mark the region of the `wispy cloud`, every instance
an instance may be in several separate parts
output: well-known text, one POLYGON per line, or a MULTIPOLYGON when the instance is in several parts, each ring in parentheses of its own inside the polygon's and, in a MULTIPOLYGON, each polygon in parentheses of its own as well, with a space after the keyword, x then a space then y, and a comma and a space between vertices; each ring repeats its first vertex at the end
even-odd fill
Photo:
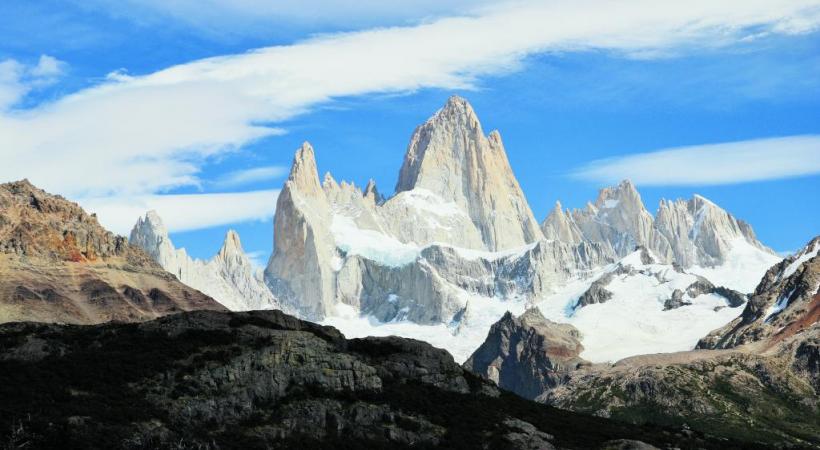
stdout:
POLYGON ((573 177, 599 183, 613 183, 627 178, 637 184, 646 186, 653 185, 671 186, 676 185, 718 185, 787 178, 820 174, 820 135, 803 135, 674 148, 593 161, 572 173, 573 177))
POLYGON ((237 149, 250 142, 282 131, 274 125, 334 98, 372 93, 405 92, 423 88, 470 89, 480 77, 518 69, 526 55, 544 52, 600 49, 622 54, 648 54, 670 48, 692 49, 732 44, 753 33, 800 33, 815 29, 820 21, 819 0, 747 0, 667 2, 636 0, 621 2, 578 0, 550 2, 506 2, 469 16, 445 18, 416 25, 328 35, 289 45, 264 48, 242 54, 210 58, 172 67, 144 76, 128 76, 120 73, 98 85, 34 108, 0 113, 0 179, 16 179, 25 176, 44 188, 76 197, 149 194, 187 185, 200 185, 199 168, 213 156, 237 149))
POLYGON ((256 251, 246 251, 246 255, 250 261, 253 266, 257 269, 264 268, 267 264, 270 253, 265 251, 258 250, 256 251))
POLYGON ((155 210, 162 218, 169 232, 187 231, 249 221, 268 220, 274 215, 279 190, 263 190, 237 193, 221 193, 166 195, 147 195, 128 197, 104 197, 75 199, 78 203, 90 212, 96 213, 101 224, 108 229, 118 234, 127 236, 138 218, 150 210, 155 210))
POLYGON ((274 180, 282 177, 288 172, 288 168, 281 166, 262 166, 249 169, 229 172, 221 176, 214 181, 214 186, 218 188, 228 188, 241 186, 257 182, 274 180))
POLYGON ((27 94, 34 89, 45 87, 55 83, 64 72, 67 64, 51 56, 42 54, 36 64, 28 66, 11 58, 0 62, 0 112, 11 108, 27 94))

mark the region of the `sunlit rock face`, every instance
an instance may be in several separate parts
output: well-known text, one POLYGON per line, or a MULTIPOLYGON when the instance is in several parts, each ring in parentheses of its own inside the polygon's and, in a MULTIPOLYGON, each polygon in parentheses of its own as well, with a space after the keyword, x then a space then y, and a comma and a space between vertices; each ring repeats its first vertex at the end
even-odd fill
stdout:
POLYGON ((282 307, 265 284, 261 271, 255 268, 244 252, 238 234, 231 229, 227 232, 223 245, 215 256, 207 261, 191 258, 184 248, 179 249, 175 248, 161 219, 155 211, 149 211, 144 217, 140 218, 133 228, 129 240, 131 244, 141 248, 157 263, 184 283, 212 297, 229 309, 235 311, 278 308, 282 307))

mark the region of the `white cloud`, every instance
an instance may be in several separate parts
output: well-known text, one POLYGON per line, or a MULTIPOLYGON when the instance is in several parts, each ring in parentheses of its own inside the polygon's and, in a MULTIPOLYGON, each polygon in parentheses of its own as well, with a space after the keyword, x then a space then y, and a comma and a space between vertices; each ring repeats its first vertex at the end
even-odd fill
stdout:
POLYGON ((66 67, 66 63, 57 59, 57 58, 43 54, 39 59, 37 65, 30 69, 30 73, 32 77, 39 78, 53 78, 62 75, 66 67))
POLYGON ((237 193, 184 194, 174 195, 147 195, 128 197, 112 197, 82 198, 75 200, 89 212, 97 214, 99 222, 106 228, 120 235, 128 236, 137 219, 150 210, 156 210, 170 232, 176 232, 207 228, 242 222, 269 220, 274 214, 279 190, 263 190, 237 193))
POLYGON ((629 179, 639 185, 715 185, 767 180, 820 174, 820 135, 804 135, 675 148, 594 161, 574 172, 573 177, 601 183, 613 183, 623 179, 629 179))
POLYGON ((27 91, 26 86, 22 83, 21 78, 24 71, 24 66, 15 60, 8 59, 0 62, 0 111, 4 110, 18 101, 27 91))
POLYGON ((663 2, 644 0, 618 2, 573 0, 557 2, 506 2, 471 16, 446 18, 414 26, 386 28, 324 36, 289 45, 264 48, 242 54, 210 58, 176 66, 143 76, 130 76, 121 71, 98 85, 34 108, 0 113, 0 181, 24 177, 49 190, 76 197, 150 194, 186 185, 200 185, 199 168, 205 160, 281 130, 272 125, 334 98, 372 93, 403 92, 424 88, 466 89, 472 87, 478 77, 515 70, 527 55, 541 52, 598 49, 644 55, 671 47, 689 48, 730 44, 753 32, 790 33, 811 29, 817 24, 819 0, 754 0, 663 2))
POLYGON ((29 67, 13 59, 8 59, 0 62, 0 112, 7 110, 19 101, 27 94, 34 89, 45 87, 55 83, 63 73, 67 64, 51 56, 43 54, 36 65, 29 67))
POLYGON ((256 182, 273 180, 281 177, 287 174, 288 168, 281 166, 261 166, 254 168, 243 170, 229 172, 221 176, 214 182, 214 186, 221 188, 235 187, 245 185, 256 182))

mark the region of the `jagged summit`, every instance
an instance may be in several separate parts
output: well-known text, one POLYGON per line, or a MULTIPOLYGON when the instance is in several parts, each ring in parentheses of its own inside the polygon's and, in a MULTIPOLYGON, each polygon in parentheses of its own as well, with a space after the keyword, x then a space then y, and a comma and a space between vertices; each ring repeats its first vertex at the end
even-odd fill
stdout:
POLYGON ((485 248, 492 251, 516 247, 542 239, 541 232, 509 163, 499 133, 495 132, 485 136, 475 112, 468 102, 460 97, 454 96, 430 119, 416 129, 409 144, 396 186, 397 193, 422 189, 431 193, 445 202, 452 202, 466 212, 479 232, 485 248))
POLYGON ((244 250, 243 250, 239 235, 235 230, 229 229, 226 234, 223 244, 218 253, 217 256, 224 259, 234 257, 237 255, 244 255, 244 250))
POLYGON ((570 213, 563 210, 560 201, 556 201, 555 205, 541 226, 542 231, 546 239, 552 239, 568 243, 575 245, 583 241, 583 236, 580 230, 574 221, 570 213))
POLYGON ((229 309, 234 310, 268 309, 278 306, 278 302, 255 269, 244 252, 239 235, 235 230, 228 230, 222 246, 216 255, 207 261, 191 258, 184 248, 176 249, 160 216, 154 211, 148 211, 144 217, 139 218, 130 235, 130 244, 141 248, 166 270, 174 275, 182 282, 209 295, 229 309))
MULTIPOLYGON (((747 262, 744 269, 734 268, 739 272, 746 271, 754 274, 751 281, 777 260, 773 251, 761 244, 748 224, 735 218, 713 202, 698 194, 687 200, 661 200, 655 218, 648 212, 635 185, 627 179, 617 185, 601 189, 594 203, 588 203, 585 208, 575 210, 567 214, 558 207, 552 210, 542 225, 542 231, 545 237, 571 243, 584 241, 604 243, 618 257, 626 256, 638 245, 652 250, 665 263, 673 262, 685 268, 694 266, 709 267, 721 266, 731 261, 739 265, 741 259, 747 262)), ((746 282, 731 286, 745 292, 753 287, 746 282)), ((724 273, 715 273, 714 276, 723 277, 724 273)), ((727 280, 716 280, 722 284, 727 280)))
POLYGON ((319 180, 318 171, 313 147, 309 142, 305 141, 297 151, 294 157, 289 175, 286 183, 294 186, 301 192, 308 195, 317 195, 322 192, 322 187, 319 180))

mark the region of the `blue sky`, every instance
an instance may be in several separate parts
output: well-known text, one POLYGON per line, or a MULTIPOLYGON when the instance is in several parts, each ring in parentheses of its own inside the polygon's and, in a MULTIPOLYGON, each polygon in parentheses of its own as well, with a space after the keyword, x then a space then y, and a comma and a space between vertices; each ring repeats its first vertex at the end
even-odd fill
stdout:
POLYGON ((462 95, 474 105, 486 132, 499 128, 512 165, 537 217, 542 220, 557 199, 570 208, 594 199, 599 188, 626 173, 636 181, 649 211, 654 212, 660 199, 704 195, 753 225, 762 241, 778 251, 795 250, 820 230, 820 213, 815 205, 820 186, 820 7, 816 1, 762 2, 626 2, 610 12, 606 2, 420 2, 410 9, 391 2, 362 2, 352 9, 343 2, 197 2, 68 1, 0 2, 0 151, 7 164, 0 172, 3 181, 26 177, 45 188, 63 194, 98 212, 103 222, 123 233, 145 207, 160 207, 176 244, 203 258, 216 252, 228 227, 239 230, 246 250, 263 261, 271 250, 273 205, 294 151, 304 139, 315 145, 320 171, 363 185, 373 177, 383 193, 391 193, 413 127, 434 113, 452 93, 462 95), (229 201, 209 194, 233 192, 229 201), (682 151, 645 154, 682 146, 682 151))

